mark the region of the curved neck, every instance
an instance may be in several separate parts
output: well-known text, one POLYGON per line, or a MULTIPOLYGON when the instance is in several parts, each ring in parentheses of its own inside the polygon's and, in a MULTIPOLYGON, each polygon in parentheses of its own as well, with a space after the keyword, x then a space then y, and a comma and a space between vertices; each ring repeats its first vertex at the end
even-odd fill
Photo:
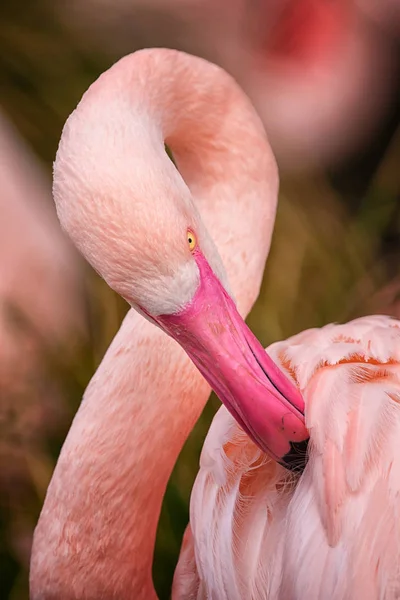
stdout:
MULTIPOLYGON (((209 388, 180 347, 163 333, 134 312, 130 311, 87 390, 59 458, 35 534, 31 570, 32 600, 58 597, 83 599, 97 597, 149 599, 155 596, 151 580, 151 571, 156 531, 163 495, 174 463, 209 395, 209 388)), ((81 118, 87 117, 86 133, 90 135, 90 115, 97 117, 103 103, 113 106, 113 94, 124 93, 123 102, 129 99, 133 121, 145 123, 149 131, 147 141, 150 151, 154 133, 171 146, 180 171, 223 259, 241 314, 247 314, 258 294, 275 214, 277 181, 275 164, 260 123, 245 97, 226 74, 205 62, 174 51, 157 50, 140 52, 121 60, 95 83, 81 103, 98 101, 99 111, 80 109, 81 118)), ((121 139, 120 154, 126 150, 121 139)), ((142 145, 136 152, 147 152, 142 145)))
POLYGON ((156 532, 162 500, 169 477, 177 457, 209 395, 209 388, 180 347, 160 330, 131 309, 89 385, 62 450, 49 488, 34 539, 31 568, 31 599, 64 598, 84 599, 105 597, 110 598, 149 600, 155 596, 151 573, 156 532))

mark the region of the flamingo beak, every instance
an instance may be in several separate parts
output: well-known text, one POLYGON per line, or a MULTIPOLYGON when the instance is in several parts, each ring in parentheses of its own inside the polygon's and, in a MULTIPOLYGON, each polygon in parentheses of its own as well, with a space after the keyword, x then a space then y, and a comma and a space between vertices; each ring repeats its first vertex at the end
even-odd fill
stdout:
POLYGON ((203 255, 199 251, 196 258, 200 273, 200 284, 192 301, 178 314, 157 316, 155 321, 181 345, 229 411, 256 444, 275 460, 287 468, 298 471, 304 469, 309 435, 304 423, 304 401, 299 391, 274 363, 240 316, 233 301, 211 269, 203 255))

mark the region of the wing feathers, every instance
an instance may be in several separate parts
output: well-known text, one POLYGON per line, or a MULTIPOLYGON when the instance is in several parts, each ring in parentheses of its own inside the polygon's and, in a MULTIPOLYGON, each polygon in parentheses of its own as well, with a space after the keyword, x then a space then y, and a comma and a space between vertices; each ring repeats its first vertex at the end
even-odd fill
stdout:
POLYGON ((272 462, 250 441, 224 407, 219 410, 212 424, 201 455, 200 468, 191 497, 191 525, 193 537, 187 532, 176 576, 193 579, 190 585, 186 582, 187 595, 174 593, 173 598, 204 600, 393 600, 400 598, 400 323, 389 318, 379 316, 359 319, 346 325, 332 325, 302 333, 287 341, 274 344, 267 351, 302 391, 306 406, 306 419, 310 434, 310 453, 308 465, 299 480, 272 462))

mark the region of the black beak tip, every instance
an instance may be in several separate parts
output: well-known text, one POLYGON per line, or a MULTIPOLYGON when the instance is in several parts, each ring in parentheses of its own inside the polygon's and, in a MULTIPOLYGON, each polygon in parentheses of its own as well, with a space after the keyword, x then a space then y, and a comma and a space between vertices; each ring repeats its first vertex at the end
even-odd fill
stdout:
POLYGON ((280 464, 289 470, 297 474, 301 474, 303 472, 308 460, 308 448, 309 438, 300 442, 290 442, 290 449, 288 453, 281 458, 280 464))

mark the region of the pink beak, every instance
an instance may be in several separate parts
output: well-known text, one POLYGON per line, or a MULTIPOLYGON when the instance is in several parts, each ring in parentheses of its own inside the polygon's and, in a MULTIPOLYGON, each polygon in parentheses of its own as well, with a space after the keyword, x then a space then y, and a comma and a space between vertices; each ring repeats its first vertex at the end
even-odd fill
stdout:
POLYGON ((278 462, 293 470, 300 470, 305 466, 307 444, 309 436, 304 420, 304 401, 299 391, 280 370, 267 354, 264 349, 240 316, 234 303, 200 252, 196 251, 194 255, 200 271, 200 285, 191 303, 178 314, 159 316, 155 318, 158 324, 181 345, 229 411, 256 444, 278 462))

